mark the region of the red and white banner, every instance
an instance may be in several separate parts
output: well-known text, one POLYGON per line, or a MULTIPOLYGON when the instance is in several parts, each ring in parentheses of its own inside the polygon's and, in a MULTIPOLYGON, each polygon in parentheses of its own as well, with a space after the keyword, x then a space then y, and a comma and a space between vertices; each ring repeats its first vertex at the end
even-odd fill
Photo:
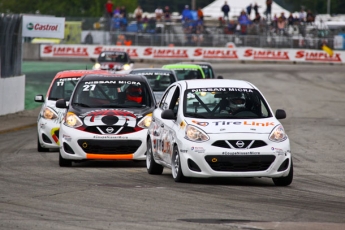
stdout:
POLYGON ((273 61, 302 62, 337 63, 345 63, 345 51, 334 51, 332 56, 321 50, 289 49, 275 49, 265 48, 267 49, 246 47, 234 48, 208 47, 166 47, 144 46, 114 46, 92 45, 65 45, 61 44, 53 45, 42 45, 40 47, 40 58, 97 58, 100 52, 107 50, 121 51, 125 51, 130 55, 133 60, 138 59, 183 60, 197 60, 210 61, 215 60, 238 61, 245 60, 256 61, 273 61))

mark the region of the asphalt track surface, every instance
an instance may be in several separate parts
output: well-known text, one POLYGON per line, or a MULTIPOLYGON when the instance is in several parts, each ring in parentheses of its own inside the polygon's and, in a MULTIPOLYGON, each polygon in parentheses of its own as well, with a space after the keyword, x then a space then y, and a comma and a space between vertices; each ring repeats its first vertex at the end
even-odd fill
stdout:
POLYGON ((170 170, 165 169, 163 175, 155 176, 147 174, 144 162, 117 161, 105 162, 87 162, 76 164, 70 168, 59 168, 58 163, 58 152, 37 153, 36 148, 36 128, 31 128, 0 134, 0 229, 33 229, 37 230, 56 229, 151 229, 252 229, 345 229, 345 105, 345 67, 341 65, 250 64, 214 64, 217 74, 229 78, 248 80, 257 86, 263 93, 273 109, 285 109, 288 117, 282 122, 290 138, 294 164, 295 174, 293 183, 287 187, 275 187, 271 179, 263 178, 193 179, 191 183, 174 183, 170 170))

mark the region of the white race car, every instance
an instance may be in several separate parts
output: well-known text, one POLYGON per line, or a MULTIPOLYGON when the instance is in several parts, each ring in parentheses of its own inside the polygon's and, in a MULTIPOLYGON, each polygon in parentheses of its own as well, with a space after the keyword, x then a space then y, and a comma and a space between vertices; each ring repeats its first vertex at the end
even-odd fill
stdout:
POLYGON ((59 166, 64 167, 72 166, 72 162, 79 162, 85 160, 146 160, 146 139, 148 130, 151 120, 151 115, 156 103, 153 93, 147 80, 144 76, 134 75, 116 75, 112 74, 106 75, 95 74, 93 75, 85 75, 79 80, 69 102, 63 99, 56 101, 56 107, 67 109, 66 114, 60 126, 59 139, 60 143, 59 166))
POLYGON ((95 63, 93 67, 91 67, 95 70, 105 70, 109 71, 113 73, 122 74, 126 74, 130 72, 133 68, 134 62, 130 57, 128 53, 124 51, 102 51, 99 55, 97 59, 91 58, 90 60, 95 63))
POLYGON ((283 119, 287 116, 284 110, 278 109, 274 114, 261 92, 251 83, 239 80, 213 79, 202 80, 186 80, 175 82, 166 90, 158 107, 154 110, 147 140, 147 155, 146 162, 148 174, 161 174, 164 167, 171 168, 173 177, 176 182, 188 181, 192 177, 204 178, 213 177, 265 177, 272 178, 275 185, 282 186, 290 185, 293 179, 293 167, 289 139, 278 119, 283 119))
POLYGON ((38 116, 37 125, 38 138, 37 141, 37 152, 46 152, 50 149, 59 149, 59 133, 60 123, 62 119, 65 114, 65 109, 60 109, 55 106, 57 100, 63 98, 68 101, 72 93, 74 88, 80 77, 86 74, 95 73, 108 73, 107 71, 83 70, 65 70, 57 73, 53 79, 47 92, 45 96, 41 94, 35 96, 35 101, 38 102, 43 103, 41 110, 38 116))

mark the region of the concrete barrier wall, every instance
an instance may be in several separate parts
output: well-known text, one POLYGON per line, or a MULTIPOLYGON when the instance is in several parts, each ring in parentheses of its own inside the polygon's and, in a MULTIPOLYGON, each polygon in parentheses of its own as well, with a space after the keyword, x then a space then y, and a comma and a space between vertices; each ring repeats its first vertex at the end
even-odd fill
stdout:
POLYGON ((24 110, 25 108, 25 75, 20 76, 4 78, 0 78, 0 115, 4 115, 19 112, 24 110))
POLYGON ((22 56, 23 60, 40 60, 40 44, 24 43, 23 44, 23 51, 22 56))

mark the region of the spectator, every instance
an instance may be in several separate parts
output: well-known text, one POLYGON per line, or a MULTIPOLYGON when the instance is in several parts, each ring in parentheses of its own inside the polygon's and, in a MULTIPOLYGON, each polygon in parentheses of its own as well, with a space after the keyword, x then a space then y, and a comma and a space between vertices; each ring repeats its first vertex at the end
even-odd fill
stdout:
POLYGON ((165 6, 163 13, 164 13, 164 19, 166 22, 170 22, 171 20, 171 14, 169 6, 165 6))
POLYGON ((188 5, 185 5, 185 7, 183 11, 182 12, 182 21, 183 23, 188 20, 192 20, 193 19, 192 14, 190 10, 188 5))
POLYGON ((156 19, 157 22, 161 21, 163 16, 163 11, 160 6, 158 6, 155 11, 155 15, 156 19))
POLYGON ((260 13, 257 13, 255 16, 255 17, 253 21, 253 23, 260 23, 261 19, 261 17, 260 13))
POLYGON ((288 25, 291 26, 293 26, 295 22, 295 18, 294 18, 292 13, 290 11, 290 14, 287 20, 288 21, 288 25))
POLYGON ((105 9, 107 13, 107 14, 111 19, 113 16, 113 4, 111 0, 108 0, 106 4, 105 5, 105 9))
POLYGON ((123 18, 127 19, 127 11, 125 7, 126 6, 122 6, 120 9, 120 14, 121 14, 123 18))
POLYGON ((114 14, 111 22, 111 30, 114 31, 119 31, 121 26, 121 19, 119 15, 120 14, 114 14))
POLYGON ((238 22, 240 25, 240 32, 243 36, 244 35, 247 33, 247 28, 249 24, 250 26, 251 22, 246 13, 244 10, 242 10, 240 16, 238 18, 238 22))
POLYGON ((198 7, 198 9, 197 13, 198 19, 202 20, 203 22, 204 14, 203 16, 203 12, 201 8, 202 7, 198 7))
POLYGON ((142 29, 142 23, 141 19, 142 21, 143 9, 142 11, 141 6, 137 6, 137 7, 134 12, 134 16, 137 22, 138 31, 141 31, 142 29))
POLYGON ((272 4, 272 0, 266 0, 266 18, 271 18, 272 4))
POLYGON ((124 14, 120 14, 119 18, 120 16, 120 27, 121 31, 126 31, 126 30, 128 23, 127 18, 122 15, 124 14))
POLYGON ((252 9, 253 7, 251 2, 246 8, 247 14, 250 19, 252 9))
POLYGON ((86 35, 84 43, 87 44, 93 44, 93 37, 91 33, 92 32, 88 32, 88 34, 86 35))
POLYGON ((228 34, 235 34, 236 30, 237 24, 234 20, 230 20, 226 28, 225 33, 228 34))
POLYGON ((257 15, 259 12, 259 7, 261 7, 256 4, 258 3, 255 3, 253 7, 255 15, 257 15))
POLYGON ((306 22, 311 24, 312 23, 316 20, 315 19, 314 14, 310 11, 312 10, 307 10, 306 18, 306 22))
POLYGON ((306 18, 306 13, 304 9, 302 7, 299 13, 299 21, 301 22, 305 22, 306 18))
POLYGON ((223 13, 223 18, 225 21, 225 17, 228 22, 229 20, 229 14, 230 10, 231 10, 229 5, 228 5, 227 1, 225 1, 223 7, 222 5, 221 10, 223 13))
POLYGON ((113 15, 118 15, 119 17, 120 13, 120 7, 117 6, 113 12, 113 15))
POLYGON ((277 31, 279 35, 286 35, 285 26, 286 28, 286 21, 283 17, 279 17, 277 23, 277 27, 278 31, 277 31))

